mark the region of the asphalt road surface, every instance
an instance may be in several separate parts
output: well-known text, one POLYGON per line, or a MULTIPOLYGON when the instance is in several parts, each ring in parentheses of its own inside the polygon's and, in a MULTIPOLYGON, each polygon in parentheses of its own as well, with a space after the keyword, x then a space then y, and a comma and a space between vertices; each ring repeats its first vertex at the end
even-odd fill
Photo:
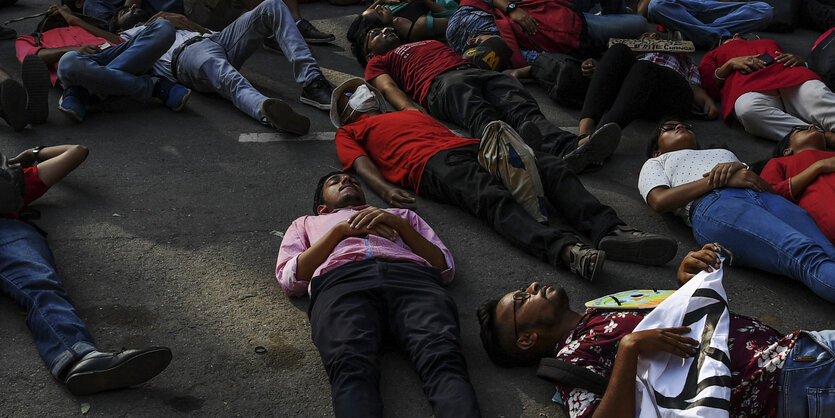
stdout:
MULTIPOLYGON (((38 224, 45 229, 66 286, 101 349, 155 345, 170 346, 175 356, 167 371, 138 388, 76 398, 52 378, 38 355, 25 323, 25 313, 7 298, 0 298, 0 383, 0 416, 72 416, 89 407, 86 416, 332 416, 328 379, 310 337, 306 298, 291 300, 282 293, 273 274, 282 234, 294 219, 309 212, 316 179, 339 165, 332 139, 334 130, 324 112, 297 102, 301 88, 293 82, 290 66, 282 56, 260 49, 241 70, 266 95, 283 99, 312 120, 311 134, 301 138, 280 134, 252 120, 219 96, 194 93, 185 110, 177 114, 154 102, 144 104, 121 98, 110 98, 78 124, 56 109, 60 91, 52 89, 49 122, 17 133, 0 124, 0 146, 7 156, 40 144, 84 144, 91 150, 87 161, 34 205, 43 214, 38 224)), ((652 123, 643 120, 628 127, 614 156, 603 169, 580 176, 587 188, 635 227, 676 237, 680 245, 677 257, 663 267, 646 267, 609 261, 595 284, 582 281, 564 269, 551 267, 513 247, 481 222, 454 207, 418 199, 418 212, 431 224, 454 253, 458 274, 449 289, 459 305, 464 351, 484 416, 492 417, 563 417, 560 407, 552 402, 553 386, 535 377, 533 368, 503 369, 492 365, 480 346, 475 310, 482 301, 536 280, 566 288, 576 310, 587 300, 618 291, 639 288, 675 288, 674 271, 686 253, 698 247, 689 230, 677 217, 652 213, 637 192, 637 178, 652 123)), ((732 311, 761 318, 782 331, 835 328, 835 308, 792 280, 744 268, 730 267, 725 284, 732 311)), ((343 34, 362 6, 336 7, 321 1, 301 6, 303 15, 323 30, 338 34, 334 44, 311 47, 328 78, 335 84, 362 73, 343 34)), ((387 417, 421 417, 433 415, 408 358, 392 347, 383 353, 381 389, 387 417)), ((730 127, 719 121, 695 121, 701 142, 727 144, 746 162, 767 157, 774 143, 747 135, 739 126, 730 127)), ((529 84, 548 118, 563 127, 575 127, 579 113, 556 106, 536 85, 529 84)), ((785 50, 805 57, 817 35, 804 29, 790 34, 767 34, 781 42, 785 50)), ((45 10, 48 2, 20 0, 19 4, 0 9, 0 21, 45 10)), ((19 78, 20 71, 11 41, 0 41, 0 65, 19 78)), ((24 35, 34 30, 36 19, 8 25, 24 35)), ((381 200, 369 192, 370 204, 383 205, 381 200)))

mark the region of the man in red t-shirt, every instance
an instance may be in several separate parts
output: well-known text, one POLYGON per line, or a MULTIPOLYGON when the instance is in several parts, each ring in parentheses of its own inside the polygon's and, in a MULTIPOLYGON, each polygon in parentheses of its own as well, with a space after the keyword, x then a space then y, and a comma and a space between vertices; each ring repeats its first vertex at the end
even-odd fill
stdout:
POLYGON ((560 129, 544 117, 536 101, 515 78, 503 73, 479 69, 456 54, 450 47, 433 40, 403 44, 392 28, 376 28, 357 35, 354 47, 359 50, 360 64, 366 66, 365 79, 382 91, 388 101, 398 110, 417 109, 412 100, 425 107, 431 115, 467 127, 472 137, 481 137, 486 126, 493 121, 502 120, 514 128, 534 150, 541 150, 563 158, 572 172, 579 173, 591 164, 600 164, 613 153, 620 139, 620 129, 614 124, 605 125, 590 136, 581 140, 575 135, 560 129))
POLYGON ((652 265, 665 263, 675 256, 677 248, 675 240, 637 230, 624 224, 612 208, 602 204, 584 188, 577 176, 570 172, 563 161, 547 153, 536 152, 538 170, 547 199, 563 216, 552 219, 553 225, 539 223, 515 200, 509 189, 478 163, 479 140, 459 137, 427 115, 415 110, 381 113, 381 98, 360 79, 353 79, 335 89, 331 105, 331 120, 338 129, 335 142, 340 159, 345 169, 354 168, 362 179, 392 207, 413 207, 415 200, 409 193, 388 183, 409 187, 421 196, 456 205, 485 221, 504 237, 529 253, 555 266, 569 266, 572 271, 591 281, 599 271, 606 257, 611 259, 652 265), (369 99, 361 103, 352 102, 347 94, 355 97, 359 88, 370 89, 363 92, 369 99), (593 247, 586 245, 578 232, 592 239, 593 247))

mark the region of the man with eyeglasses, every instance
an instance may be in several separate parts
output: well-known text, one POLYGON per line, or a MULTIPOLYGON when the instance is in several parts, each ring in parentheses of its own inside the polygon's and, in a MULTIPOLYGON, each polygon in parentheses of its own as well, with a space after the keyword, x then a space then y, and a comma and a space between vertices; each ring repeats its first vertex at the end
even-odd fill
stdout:
POLYGON ((334 413, 338 417, 380 417, 383 407, 379 391, 379 356, 385 335, 391 335, 408 354, 423 381, 423 388, 437 417, 479 417, 480 413, 461 350, 458 314, 454 299, 442 288, 452 282, 455 267, 451 254, 428 224, 415 213, 406 209, 380 209, 367 205, 361 185, 352 175, 340 171, 327 174, 319 179, 312 206, 315 215, 297 218, 286 231, 278 254, 276 276, 284 292, 290 296, 310 295, 309 315, 313 342, 318 349, 331 383, 334 413))
POLYGON ((620 129, 616 124, 605 124, 588 137, 581 139, 576 135, 562 130, 546 119, 532 95, 512 76, 498 72, 479 69, 455 53, 449 46, 433 40, 403 44, 397 36, 393 28, 375 28, 359 34, 352 42, 359 63, 365 67, 365 79, 382 92, 387 100, 398 110, 420 110, 415 102, 422 106, 434 117, 453 122, 468 129, 470 137, 481 137, 487 124, 497 120, 504 121, 517 131, 531 148, 544 151, 562 158, 573 172, 580 173, 590 165, 601 165, 616 149, 621 136, 620 129))
MULTIPOLYGON (((683 335, 691 331, 687 326, 632 332, 649 311, 643 310, 602 310, 592 308, 580 313, 570 309, 567 291, 534 282, 521 290, 509 292, 499 299, 487 301, 478 308, 477 315, 480 324, 482 344, 492 361, 504 367, 532 365, 544 358, 556 358, 550 365, 566 372, 557 383, 557 394, 570 417, 613 416, 634 416, 636 395, 636 374, 638 359, 657 353, 668 353, 685 359, 694 356, 699 342, 683 335)), ((730 416, 810 416, 811 408, 819 406, 828 411, 819 394, 832 392, 835 364, 832 360, 835 347, 835 331, 797 331, 784 335, 758 320, 730 313, 728 347, 730 356, 724 360, 731 373, 729 381, 723 383, 730 392, 730 402, 727 406, 730 416)), ((718 245, 711 243, 685 257, 678 270, 677 279, 684 284, 702 270, 712 271, 719 268, 718 245)))
MULTIPOLYGON (((532 216, 509 189, 517 189, 513 182, 496 178, 484 165, 491 154, 482 152, 478 139, 461 138, 427 115, 411 110, 384 113, 383 102, 378 92, 360 79, 346 81, 334 90, 331 108, 331 120, 338 129, 335 139, 338 155, 345 169, 353 168, 370 187, 394 207, 413 208, 416 200, 409 192, 393 185, 409 187, 421 196, 458 206, 486 222, 497 232, 520 248, 553 266, 564 266, 584 279, 592 281, 600 274, 606 259, 653 265, 665 264, 676 255, 677 243, 673 239, 641 231, 624 223, 612 208, 601 203, 585 189, 576 175, 569 171, 560 159, 546 153, 536 152, 533 166, 519 168, 534 172, 541 181, 544 196, 537 207, 550 204, 559 212, 559 216, 543 217, 541 222, 532 216), (587 236, 591 244, 581 238, 581 234, 587 236)), ((499 146, 512 148, 511 155, 525 155, 530 150, 513 137, 499 146)), ((511 162, 518 167, 525 165, 522 158, 511 162)))
POLYGON ((793 54, 786 53, 778 43, 769 39, 757 39, 747 40, 737 33, 703 57, 699 67, 703 87, 712 97, 721 99, 722 114, 727 122, 735 117, 750 134, 777 141, 787 135, 793 126, 814 124, 824 129, 828 146, 832 148, 835 143, 835 95, 823 82, 819 76, 807 68, 803 59, 793 54))

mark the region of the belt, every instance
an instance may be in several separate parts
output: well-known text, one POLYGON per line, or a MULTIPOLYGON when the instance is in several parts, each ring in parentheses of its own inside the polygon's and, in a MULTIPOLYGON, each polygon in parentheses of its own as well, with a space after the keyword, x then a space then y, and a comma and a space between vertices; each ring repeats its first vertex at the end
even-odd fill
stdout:
POLYGON ((690 205, 688 216, 688 218, 692 226, 692 221, 693 213, 698 205, 702 202, 707 195, 707 194, 699 197, 693 200, 690 205))
POLYGON ((201 36, 195 36, 188 39, 180 45, 173 51, 171 61, 171 72, 173 77, 177 80, 177 67, 180 55, 185 48, 192 44, 202 41, 207 38, 201 36))

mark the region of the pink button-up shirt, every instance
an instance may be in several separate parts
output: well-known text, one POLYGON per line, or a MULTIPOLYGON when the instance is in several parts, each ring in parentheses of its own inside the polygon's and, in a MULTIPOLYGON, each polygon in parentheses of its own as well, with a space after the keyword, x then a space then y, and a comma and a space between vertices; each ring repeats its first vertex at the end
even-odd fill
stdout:
MULTIPOLYGON (((297 257, 320 239, 338 223, 349 219, 352 215, 367 206, 358 206, 351 208, 343 208, 327 214, 300 217, 291 224, 284 236, 278 255, 276 270, 276 277, 285 293, 291 296, 301 296, 305 292, 310 293, 310 281, 299 280, 296 276, 297 266, 297 257)), ((329 256, 313 273, 314 278, 347 263, 374 258, 392 260, 409 261, 426 266, 432 266, 425 259, 417 255, 399 236, 393 241, 371 234, 365 236, 345 238, 334 248, 329 256)), ((444 255, 448 268, 441 272, 444 285, 448 285, 452 280, 454 275, 454 262, 449 250, 426 222, 411 210, 391 208, 386 211, 406 219, 417 232, 440 249, 444 255)))

